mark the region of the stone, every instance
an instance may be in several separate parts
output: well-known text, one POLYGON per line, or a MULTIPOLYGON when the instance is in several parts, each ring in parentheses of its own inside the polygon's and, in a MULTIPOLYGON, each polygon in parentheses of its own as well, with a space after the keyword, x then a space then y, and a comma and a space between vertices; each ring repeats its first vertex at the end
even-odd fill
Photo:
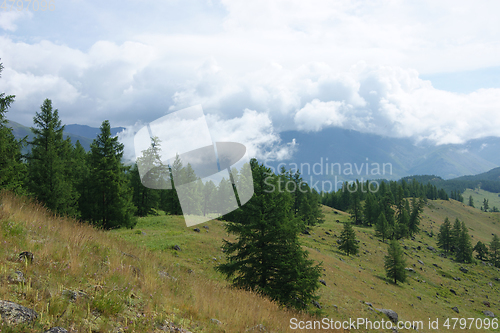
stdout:
POLYGON ((198 228, 194 228, 193 231, 198 232, 200 232, 200 229, 198 228))
POLYGON ((325 232, 326 235, 331 235, 330 232, 326 231, 325 232))
POLYGON ((455 295, 457 295, 455 291, 456 290, 450 289, 450 292, 455 295))
POLYGON ((35 311, 31 309, 9 301, 0 300, 0 314, 2 321, 12 325, 34 321, 38 316, 38 315, 35 311))
POLYGON ((252 327, 246 330, 246 332, 268 332, 267 328, 263 325, 262 324, 258 324, 258 325, 252 327))
POLYGON ((26 251, 19 253, 19 261, 20 261, 24 262, 25 260, 30 263, 32 263, 34 259, 34 257, 33 253, 26 251))
POLYGON ((309 230, 306 229, 301 232, 306 235, 310 235, 310 234, 309 230))
POLYGON ((418 259, 418 263, 422 265, 424 265, 423 261, 419 260, 418 259))
POLYGON ((418 298, 421 302, 422 299, 421 296, 417 296, 417 300, 418 298))
POLYGON ((436 252, 436 249, 434 247, 430 246, 428 246, 427 249, 433 252, 436 252))
POLYGON ((484 310, 486 311, 483 311, 483 314, 486 316, 490 317, 495 318, 495 317, 494 313, 488 310, 484 310))
POLYGON ((409 271, 407 272, 415 273, 415 270, 412 268, 405 268, 405 270, 409 271))
POLYGON ((18 270, 8 275, 7 279, 10 284, 21 284, 26 283, 26 279, 24 278, 24 274, 20 271, 18 270))
POLYGON ((490 307, 490 303, 487 301, 484 301, 482 302, 483 304, 484 305, 488 307, 490 307))
POLYGON ((202 227, 207 230, 209 230, 209 227, 205 225, 202 227))
POLYGON ((65 329, 61 327, 53 327, 43 333, 67 333, 69 332, 65 329))
POLYGON ((215 324, 218 325, 222 324, 221 323, 220 321, 214 318, 211 318, 210 321, 215 324))
POLYGON ((322 308, 319 302, 315 301, 312 301, 312 304, 319 309, 321 309, 322 308))
POLYGON ((452 310, 456 312, 457 313, 459 313, 459 311, 457 307, 452 307, 452 310))
POLYGON ((468 273, 468 269, 464 268, 465 267, 460 267, 459 270, 464 273, 468 273))
POLYGON ((373 307, 372 303, 368 302, 366 302, 364 303, 370 307, 373 307))
POLYGON ((393 323, 397 324, 398 320, 398 315, 395 311, 388 309, 376 309, 376 310, 385 314, 393 323))
POLYGON ((325 280, 320 279, 319 282, 325 286, 327 285, 325 280))
POLYGON ((182 250, 179 245, 176 245, 172 248, 177 251, 182 251, 182 250))

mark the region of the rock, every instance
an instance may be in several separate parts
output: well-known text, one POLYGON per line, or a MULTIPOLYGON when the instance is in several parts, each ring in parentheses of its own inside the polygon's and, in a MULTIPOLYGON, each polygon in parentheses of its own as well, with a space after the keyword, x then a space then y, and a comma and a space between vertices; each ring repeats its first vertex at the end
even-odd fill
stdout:
POLYGON ((495 318, 495 317, 494 313, 488 310, 484 310, 486 311, 483 311, 483 314, 486 316, 490 317, 495 318))
POLYGON ((450 289, 450 292, 455 295, 457 295, 455 291, 456 290, 450 289))
POLYGON ((488 284, 490 287, 494 287, 493 286, 492 282, 488 282, 488 284))
POLYGON ((418 264, 419 262, 422 266, 423 265, 425 264, 420 260, 418 260, 418 264))
POLYGON ((405 270, 407 270, 409 272, 415 273, 415 270, 412 268, 405 268, 405 270))
POLYGON ((422 249, 421 246, 417 246, 417 250, 421 251, 420 250, 422 249))
POLYGON ((459 311, 457 307, 454 307, 451 309, 457 313, 459 313, 459 311))
POLYGON ((487 301, 484 301, 482 302, 483 304, 484 305, 488 307, 490 307, 490 303, 487 301))
POLYGON ((322 308, 319 302, 315 301, 312 301, 312 304, 319 309, 321 309, 322 308))
POLYGON ((430 246, 428 246, 427 249, 433 252, 436 252, 436 249, 434 247, 430 246))
POLYGON ((422 299, 421 296, 417 296, 417 300, 418 298, 421 302, 422 299))
POLYGON ((70 290, 63 290, 62 293, 62 295, 68 298, 69 300, 74 301, 82 297, 86 298, 90 298, 85 292, 79 291, 75 291, 77 292, 70 290))
POLYGON ((0 300, 0 315, 3 322, 5 322, 9 325, 10 324, 16 325, 17 324, 34 321, 39 315, 33 310, 15 303, 8 301, 4 301, 0 300))
POLYGON ((222 323, 220 321, 214 318, 210 319, 211 322, 217 325, 219 325, 222 323))
POLYGON ((176 245, 172 248, 177 251, 182 251, 182 250, 179 245, 176 245))
POLYGON ((144 232, 142 232, 140 233, 144 236, 148 235, 144 232))
POLYGON ((301 232, 306 235, 310 235, 310 234, 309 230, 306 229, 301 232))
POLYGON ((337 218, 336 223, 340 223, 340 219, 339 221, 337 218))
POLYGON ((464 273, 468 273, 468 269, 464 268, 465 267, 460 267, 459 270, 464 273))
POLYGON ((200 232, 200 229, 198 228, 194 228, 193 231, 198 232, 200 232))
POLYGON ((209 230, 209 227, 205 225, 202 227, 207 230, 209 230))
POLYGON ((368 302, 366 302, 364 303, 370 307, 373 307, 372 303, 368 302))
POLYGON ((462 280, 458 277, 453 277, 453 280, 457 281, 461 281, 462 280))
POLYGON ((8 275, 7 279, 10 284, 19 284, 26 283, 26 279, 24 278, 24 274, 20 271, 16 271, 8 275))
POLYGON ((246 330, 246 332, 268 332, 267 328, 263 325, 261 324, 259 324, 246 330))
POLYGON ((437 267, 437 268, 441 269, 441 267, 434 263, 433 266, 437 267))
POLYGON ((375 309, 378 311, 383 313, 387 315, 387 316, 393 323, 397 324, 398 320, 398 315, 395 311, 388 309, 375 309))
POLYGON ((341 239, 337 239, 336 243, 337 242, 339 245, 343 242, 342 241, 341 239))
POLYGON ((52 327, 52 328, 44 332, 45 333, 67 333, 69 332, 65 329, 60 327, 52 327))
POLYGON ((27 260, 27 262, 32 263, 34 259, 34 257, 33 253, 26 251, 19 253, 19 261, 25 262, 23 261, 27 260))
POLYGON ((319 282, 325 286, 327 285, 325 280, 320 279, 319 282))

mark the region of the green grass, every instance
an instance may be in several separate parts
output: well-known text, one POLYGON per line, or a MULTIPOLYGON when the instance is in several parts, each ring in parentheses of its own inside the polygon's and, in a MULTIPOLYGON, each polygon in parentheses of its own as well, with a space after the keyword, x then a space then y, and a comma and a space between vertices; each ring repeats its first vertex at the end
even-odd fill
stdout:
POLYGON ((463 194, 465 204, 468 204, 469 196, 473 195, 472 196, 474 203, 475 208, 480 209, 481 206, 483 206, 483 200, 486 199, 488 200, 489 208, 492 209, 495 205, 500 211, 500 200, 499 193, 494 193, 490 192, 480 189, 467 189, 463 194))

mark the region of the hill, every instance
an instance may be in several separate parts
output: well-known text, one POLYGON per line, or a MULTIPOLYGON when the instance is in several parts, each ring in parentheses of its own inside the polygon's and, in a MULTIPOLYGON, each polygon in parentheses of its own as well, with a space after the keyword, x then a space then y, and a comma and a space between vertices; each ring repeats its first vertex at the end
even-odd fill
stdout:
MULTIPOLYGON (((0 287, 0 299, 14 301, 36 310, 40 315, 33 327, 19 332, 38 332, 51 326, 73 327, 77 332, 89 331, 106 332, 119 328, 126 332, 158 332, 168 324, 195 332, 230 332, 259 331, 263 325, 268 332, 290 332, 290 318, 305 321, 326 318, 336 321, 364 318, 374 321, 388 320, 386 316, 373 308, 391 309, 397 312, 400 321, 425 324, 421 331, 427 332, 429 319, 439 321, 439 331, 462 332, 460 328, 448 329, 442 326, 446 319, 455 317, 488 319, 483 310, 500 314, 500 271, 482 262, 467 265, 459 264, 437 252, 436 235, 445 217, 464 220, 472 237, 473 246, 478 240, 489 244, 493 233, 500 234, 500 213, 485 213, 454 201, 429 201, 423 212, 421 226, 422 232, 412 240, 401 241, 405 251, 406 267, 410 269, 408 282, 394 286, 387 278, 382 264, 388 248, 374 234, 373 228, 354 227, 360 246, 359 256, 346 256, 338 250, 337 239, 349 214, 324 207, 325 222, 301 236, 302 245, 309 250, 311 258, 322 263, 324 284, 320 290, 321 314, 316 318, 279 308, 274 304, 251 293, 230 288, 225 280, 214 269, 215 264, 225 258, 220 248, 223 238, 231 240, 223 228, 224 221, 211 220, 198 232, 191 228, 186 228, 182 216, 141 217, 135 230, 120 229, 105 233, 67 219, 55 218, 40 207, 4 194, 1 201, 0 265, 3 277, 0 287), (6 284, 5 276, 20 270, 29 283, 18 285, 6 284), (34 265, 19 263, 15 258, 22 250, 35 253, 34 265), (76 293, 76 300, 65 298, 69 290, 76 293)), ((370 331, 360 327, 359 332, 370 331)))

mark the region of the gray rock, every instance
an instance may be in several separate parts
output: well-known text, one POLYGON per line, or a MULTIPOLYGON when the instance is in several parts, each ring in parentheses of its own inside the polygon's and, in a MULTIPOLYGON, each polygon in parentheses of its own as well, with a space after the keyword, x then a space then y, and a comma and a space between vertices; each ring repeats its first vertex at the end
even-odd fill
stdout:
POLYGON ((24 278, 24 274, 20 271, 14 271, 16 272, 12 272, 7 278, 8 282, 11 284, 19 284, 26 283, 26 279, 24 278))
POLYGON ((468 269, 464 268, 465 267, 460 267, 459 270, 464 273, 468 273, 468 269))
POLYGON ((207 230, 209 230, 209 227, 205 225, 202 227, 207 230))
POLYGON ((221 323, 220 321, 214 318, 213 317, 210 321, 215 324, 218 325, 222 324, 221 323))
POLYGON ((418 264, 419 262, 422 266, 423 265, 425 264, 420 260, 418 260, 418 264))
POLYGON ((337 242, 339 245, 343 242, 342 241, 341 239, 337 239, 336 243, 337 242))
POLYGON ((319 302, 315 301, 312 301, 312 304, 319 309, 321 309, 322 308, 319 302))
POLYGON ((373 307, 372 303, 368 302, 365 302, 365 304, 371 307, 373 307))
POLYGON ((456 290, 450 289, 450 292, 455 295, 457 295, 455 291, 456 290))
POLYGON ((484 303, 482 304, 488 307, 490 307, 490 302, 486 301, 481 302, 484 303))
POLYGON ((375 309, 378 311, 383 313, 387 315, 387 316, 393 323, 397 324, 398 320, 398 315, 395 311, 388 309, 375 309))
POLYGON ((45 333, 67 333, 69 332, 65 329, 60 327, 52 327, 52 328, 44 332, 45 333))
POLYGON ((246 332, 268 332, 267 328, 263 325, 261 324, 259 324, 246 330, 246 332))
POLYGON ((26 262, 32 263, 34 259, 34 257, 33 253, 26 251, 19 253, 19 260, 23 262, 26 260, 28 261, 26 262))
POLYGON ((457 313, 459 313, 459 311, 457 307, 454 307, 451 309, 457 313))
POLYGON ((325 286, 326 286, 326 281, 321 279, 318 281, 325 286))
POLYGON ((193 231, 198 232, 200 232, 200 229, 198 228, 194 228, 193 231))
POLYGON ((436 252, 436 249, 434 247, 430 246, 428 246, 427 249, 433 252, 436 252))
POLYGON ((415 273, 415 270, 412 268, 405 268, 405 270, 407 270, 409 272, 415 273))
POLYGON ((182 251, 179 245, 176 245, 172 248, 177 251, 182 251))
POLYGON ((495 317, 494 313, 488 310, 484 310, 486 311, 483 311, 483 314, 486 316, 490 317, 495 318, 495 317))
POLYGON ((8 324, 12 324, 14 325, 27 322, 30 322, 36 319, 39 315, 33 310, 28 308, 12 302, 0 300, 0 314, 2 321, 8 324))

